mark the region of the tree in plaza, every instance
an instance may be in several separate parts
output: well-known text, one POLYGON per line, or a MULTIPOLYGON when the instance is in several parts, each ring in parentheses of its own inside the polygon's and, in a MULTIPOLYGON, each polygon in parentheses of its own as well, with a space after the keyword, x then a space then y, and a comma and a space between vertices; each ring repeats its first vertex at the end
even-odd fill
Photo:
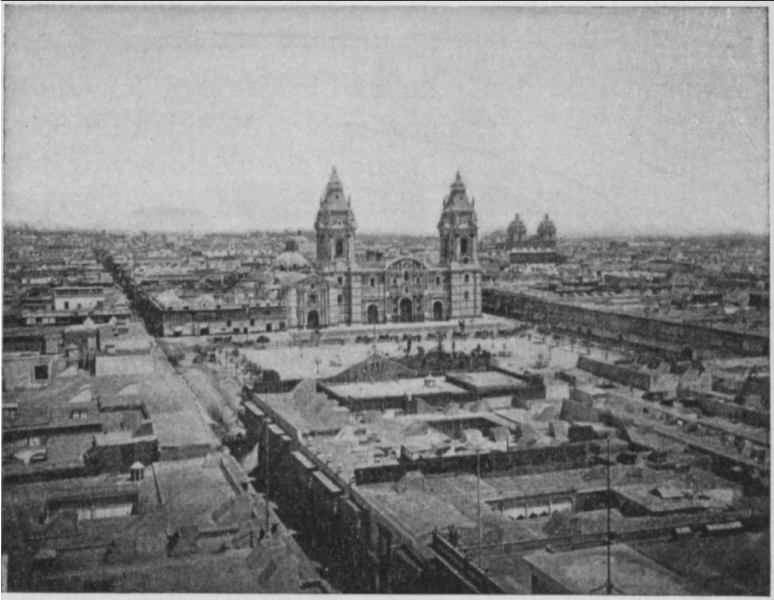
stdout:
POLYGON ((268 382, 273 382, 280 381, 281 378, 278 372, 274 370, 269 369, 264 371, 263 372, 263 381, 268 382))
POLYGON ((263 374, 263 370, 259 366, 249 360, 245 365, 244 369, 247 374, 256 378, 261 378, 263 374))

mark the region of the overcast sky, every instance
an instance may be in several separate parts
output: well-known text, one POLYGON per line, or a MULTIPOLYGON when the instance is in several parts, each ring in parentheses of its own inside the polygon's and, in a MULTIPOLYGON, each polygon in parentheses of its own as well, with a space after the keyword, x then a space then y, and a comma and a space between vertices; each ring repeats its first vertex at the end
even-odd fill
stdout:
POLYGON ((443 199, 458 169, 474 197, 482 230, 505 227, 518 211, 532 234, 543 214, 550 213, 561 234, 682 234, 732 232, 768 233, 767 28, 765 9, 627 8, 346 8, 5 6, 4 220, 96 227, 169 227, 229 230, 310 228, 332 166, 336 165, 362 231, 434 233, 443 199))

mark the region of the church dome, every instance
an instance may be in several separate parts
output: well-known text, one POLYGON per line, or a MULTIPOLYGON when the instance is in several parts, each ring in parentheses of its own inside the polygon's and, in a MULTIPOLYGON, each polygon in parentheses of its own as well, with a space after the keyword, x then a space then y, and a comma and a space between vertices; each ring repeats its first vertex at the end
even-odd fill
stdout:
POLYGON ((524 223, 520 218, 519 214, 516 214, 514 219, 509 225, 507 230, 509 235, 515 239, 519 239, 526 236, 527 232, 526 227, 524 223))
POLYGON ((299 270, 304 269, 310 266, 307 259, 297 251, 286 251, 277 256, 276 263, 277 267, 284 270, 299 270))

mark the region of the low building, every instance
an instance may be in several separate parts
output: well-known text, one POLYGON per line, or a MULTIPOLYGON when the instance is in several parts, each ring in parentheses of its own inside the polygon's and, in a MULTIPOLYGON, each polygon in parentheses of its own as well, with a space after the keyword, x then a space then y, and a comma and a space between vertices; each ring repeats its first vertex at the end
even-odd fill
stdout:
MULTIPOLYGON (((667 461, 650 460, 653 450, 642 437, 620 438, 621 422, 605 417, 596 409, 573 402, 539 399, 503 405, 491 401, 518 393, 529 376, 502 371, 452 372, 443 377, 419 378, 402 365, 376 355, 325 381, 288 381, 274 387, 244 388, 242 417, 249 437, 258 444, 256 479, 288 513, 288 523, 325 551, 326 565, 353 590, 387 593, 527 593, 531 590, 530 567, 526 557, 546 550, 568 556, 578 547, 604 551, 610 506, 610 524, 618 541, 674 540, 679 530, 702 536, 754 531, 763 525, 764 513, 747 508, 740 486, 712 472, 702 457, 677 444, 666 451, 667 461), (437 386, 437 406, 426 405, 424 395, 437 386), (613 464, 606 468, 602 452, 608 439, 613 464), (563 409, 563 405, 577 405, 577 412, 563 409)), ((673 572, 664 590, 698 590, 673 572)), ((608 389, 605 394, 589 395, 584 404, 618 402, 616 395, 608 389)), ((650 559, 638 557, 641 564, 653 569, 650 559)))
POLYGON ((148 328, 153 334, 164 337, 169 337, 229 334, 267 333, 283 331, 287 328, 288 320, 286 309, 283 302, 260 301, 244 304, 228 303, 211 295, 202 295, 191 297, 180 297, 171 290, 160 294, 150 296, 144 306, 144 311, 148 328))
POLYGON ((82 286, 74 287, 68 286, 58 287, 53 289, 54 311, 85 310, 86 311, 103 307, 105 303, 105 292, 103 286, 82 286))
POLYGON ((615 544, 610 548, 609 579, 607 569, 607 550, 601 547, 551 554, 533 554, 524 558, 531 568, 530 594, 601 594, 612 593, 641 596, 650 595, 684 596, 705 595, 708 591, 692 584, 678 575, 624 544, 615 544))
POLYGON ((204 458, 159 463, 149 466, 136 462, 124 476, 103 476, 3 486, 3 512, 4 552, 8 553, 9 590, 15 591, 56 592, 209 593, 292 593, 332 591, 268 504, 249 487, 249 479, 229 454, 211 454, 204 458))

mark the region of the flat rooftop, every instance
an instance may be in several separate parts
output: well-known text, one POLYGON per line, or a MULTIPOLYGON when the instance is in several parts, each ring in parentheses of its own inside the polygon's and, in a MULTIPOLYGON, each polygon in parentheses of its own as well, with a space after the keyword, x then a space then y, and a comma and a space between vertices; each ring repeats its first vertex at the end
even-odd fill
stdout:
MULTIPOLYGON (((217 453, 205 458, 159 463, 146 467, 144 480, 132 482, 128 476, 104 476, 42 482, 2 487, 4 541, 15 554, 35 537, 35 543, 57 551, 55 571, 39 571, 38 583, 58 590, 59 578, 110 579, 116 592, 301 593, 305 583, 319 580, 319 576, 290 535, 282 526, 270 542, 251 548, 245 541, 226 548, 220 547, 238 531, 255 530, 264 524, 266 504, 256 493, 237 493, 228 480, 220 463, 234 463, 230 456, 217 453), (53 501, 89 505, 93 498, 116 498, 134 503, 132 514, 90 519, 72 519, 54 503, 52 517, 45 524, 41 520, 53 501), (169 534, 180 530, 179 540, 194 537, 196 542, 184 556, 168 557, 169 534), (111 561, 104 562, 105 547, 112 546, 111 561)), ((270 508, 270 520, 276 524, 277 518, 270 508)))
POLYGON ((724 510, 733 505, 735 496, 733 488, 729 485, 705 487, 696 492, 685 482, 676 481, 677 485, 659 485, 623 486, 616 490, 620 495, 633 503, 643 507, 653 514, 667 514, 677 511, 706 510, 724 510))
POLYGON ((739 534, 714 537, 685 538, 675 541, 640 542, 634 546, 639 552, 672 570, 703 586, 714 595, 731 596, 770 596, 770 578, 771 552, 768 533, 745 532, 739 534))
MULTIPOLYGON (((603 466, 588 468, 564 470, 517 476, 490 477, 486 478, 487 483, 498 490, 500 497, 525 497, 569 491, 585 492, 602 491, 607 487, 607 469, 603 466)), ((612 489, 640 488, 648 485, 650 490, 657 486, 669 486, 681 489, 710 489, 731 487, 729 482, 707 471, 693 469, 688 473, 679 473, 675 471, 645 468, 618 464, 610 467, 610 484, 612 489)))
POLYGON ((377 410, 355 415, 324 394, 317 392, 315 380, 306 380, 299 383, 291 392, 272 394, 256 393, 253 402, 245 402, 244 406, 253 406, 262 414, 261 405, 281 425, 282 421, 302 437, 309 436, 306 442, 310 451, 336 466, 345 480, 354 475, 354 469, 377 465, 396 464, 402 448, 419 449, 447 448, 459 453, 475 453, 474 447, 464 436, 464 430, 480 430, 488 442, 495 443, 486 436, 495 427, 509 428, 510 422, 493 413, 471 412, 460 409, 448 414, 438 413, 394 416, 389 412, 380 415, 377 410), (454 423, 458 424, 455 434, 450 433, 454 423))
POLYGON ((454 394, 463 395, 469 392, 448 382, 444 378, 438 377, 427 378, 433 381, 432 385, 426 385, 426 378, 409 378, 391 381, 367 383, 351 383, 328 385, 329 389, 339 395, 346 398, 350 397, 354 399, 365 399, 385 397, 393 397, 406 395, 417 396, 436 394, 454 394))
MULTIPOLYGON (((82 395, 93 400, 97 398, 103 407, 119 405, 133 406, 144 405, 150 415, 155 433, 162 448, 205 447, 217 448, 220 442, 208 426, 198 406, 194 392, 177 374, 158 348, 152 348, 148 360, 152 362, 153 369, 149 372, 138 374, 114 374, 92 377, 80 370, 72 377, 54 377, 45 388, 25 389, 3 395, 4 406, 9 402, 19 404, 19 423, 39 424, 44 425, 58 422, 52 416, 61 417, 62 423, 82 425, 91 421, 85 419, 77 420, 70 419, 70 412, 76 409, 91 408, 93 404, 75 403, 69 401, 82 395)), ((89 418, 97 423, 106 421, 97 410, 89 410, 89 418)))
MULTIPOLYGON (((435 526, 440 530, 453 526, 461 530, 470 543, 477 537, 477 495, 480 491, 484 537, 492 536, 501 541, 516 541, 545 538, 549 536, 542 530, 548 518, 516 519, 508 512, 509 501, 552 495, 599 492, 607 488, 605 470, 585 468, 519 476, 482 477, 479 483, 475 474, 463 473, 424 477, 413 475, 413 480, 408 484, 382 483, 358 486, 358 491, 381 511, 406 526, 414 537, 429 536, 435 526)), ((700 489, 728 489, 731 485, 710 473, 696 470, 688 475, 649 469, 640 470, 627 466, 618 466, 611 469, 611 485, 615 490, 649 491, 658 486, 669 486, 686 491, 692 483, 700 489)), ((657 527, 661 524, 681 523, 690 516, 676 514, 663 517, 624 517, 616 509, 614 517, 614 529, 620 531, 657 527)), ((605 532, 606 511, 602 510, 597 513, 576 513, 584 522, 583 529, 585 533, 605 532)))
POLYGON ((256 401, 265 405, 274 411, 292 427, 298 432, 303 433, 338 430, 351 423, 349 410, 339 406, 338 402, 316 391, 316 383, 312 380, 306 380, 299 383, 291 392, 283 393, 255 394, 256 401))
MULTIPOLYGON (((211 455, 206 458, 192 459, 180 461, 168 461, 154 463, 153 468, 156 477, 156 481, 163 503, 167 510, 170 527, 174 528, 185 525, 212 526, 211 512, 234 496, 234 491, 227 481, 221 468, 219 455, 211 455)), ((153 476, 148 472, 146 479, 153 476)))
MULTIPOLYGON (((614 586, 620 593, 628 595, 655 595, 686 596, 700 594, 705 590, 693 585, 686 580, 625 544, 614 544, 611 548, 611 579, 614 586)), ((547 579, 557 584, 569 593, 588 594, 593 592, 604 593, 604 585, 607 580, 607 548, 599 547, 553 554, 540 553, 527 556, 523 559, 531 565, 533 569, 547 579)))
POLYGON ((475 388, 484 390, 488 388, 523 388, 527 387, 526 383, 520 379, 498 371, 484 371, 482 372, 451 372, 447 375, 459 381, 466 383, 475 388))

